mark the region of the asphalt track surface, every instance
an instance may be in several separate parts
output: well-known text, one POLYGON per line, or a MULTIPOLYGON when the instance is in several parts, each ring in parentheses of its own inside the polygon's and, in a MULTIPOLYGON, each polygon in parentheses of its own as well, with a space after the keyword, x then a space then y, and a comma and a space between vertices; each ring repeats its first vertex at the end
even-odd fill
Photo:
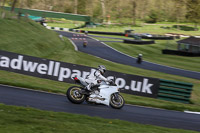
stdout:
POLYGON ((68 100, 64 95, 60 95, 43 92, 36 91, 17 88, 13 87, 3 86, 0 85, 0 102, 9 105, 14 105, 27 107, 31 107, 39 109, 44 110, 59 112, 66 112, 78 114, 82 114, 92 116, 96 116, 104 118, 113 119, 118 119, 133 122, 144 124, 148 124, 172 128, 192 130, 196 131, 200 131, 200 115, 196 114, 191 114, 182 112, 165 110, 150 108, 135 106, 129 105, 125 105, 122 109, 118 110, 119 109, 113 109, 110 107, 102 105, 96 105, 84 103, 82 104, 74 104, 68 101, 68 100))
POLYGON ((79 51, 93 55, 110 61, 118 63, 132 66, 144 69, 156 71, 169 74, 175 75, 182 76, 195 79, 200 79, 200 72, 191 71, 175 68, 161 65, 145 61, 142 62, 142 64, 137 64, 136 62, 136 58, 129 56, 114 49, 110 47, 104 43, 87 36, 81 36, 80 34, 69 32, 59 31, 55 31, 62 35, 72 40, 74 44, 75 44, 79 51), (85 38, 88 43, 86 48, 83 47, 83 44, 84 40, 85 38))

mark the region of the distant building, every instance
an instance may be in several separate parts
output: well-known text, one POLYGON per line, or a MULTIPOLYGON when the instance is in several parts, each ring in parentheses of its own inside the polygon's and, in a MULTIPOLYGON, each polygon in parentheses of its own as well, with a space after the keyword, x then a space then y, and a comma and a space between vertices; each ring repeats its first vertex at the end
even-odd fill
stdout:
POLYGON ((190 37, 179 41, 177 41, 178 45, 178 51, 188 52, 193 53, 200 53, 200 38, 194 37, 190 37))

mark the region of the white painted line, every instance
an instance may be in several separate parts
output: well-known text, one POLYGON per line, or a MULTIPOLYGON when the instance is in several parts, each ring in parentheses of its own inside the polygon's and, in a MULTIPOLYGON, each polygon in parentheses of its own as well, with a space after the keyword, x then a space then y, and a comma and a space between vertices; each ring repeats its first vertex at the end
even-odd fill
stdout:
POLYGON ((183 111, 186 113, 197 114, 199 114, 200 116, 200 112, 187 111, 183 111))
POLYGON ((51 27, 50 26, 46 26, 47 29, 51 29, 51 27))
POLYGON ((53 28, 56 30, 60 30, 60 28, 58 27, 53 28))
POLYGON ((87 37, 95 40, 99 42, 100 40, 97 39, 90 36, 87 37))
POLYGON ((43 23, 43 26, 47 27, 48 26, 47 23, 43 23))
POLYGON ((69 28, 63 28, 64 31, 69 31, 69 28))
POLYGON ((75 44, 71 39, 69 39, 72 44, 74 47, 75 51, 78 51, 78 48, 75 44))

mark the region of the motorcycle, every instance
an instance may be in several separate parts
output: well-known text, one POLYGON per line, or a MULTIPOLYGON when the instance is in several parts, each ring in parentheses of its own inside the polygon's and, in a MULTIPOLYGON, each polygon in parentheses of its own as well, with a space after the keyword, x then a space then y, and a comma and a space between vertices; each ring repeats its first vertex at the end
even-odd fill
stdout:
POLYGON ((73 86, 69 88, 68 89, 66 95, 67 97, 72 103, 79 104, 83 103, 85 101, 88 103, 104 104, 105 105, 113 107, 111 108, 119 109, 123 107, 125 103, 124 99, 119 93, 119 87, 115 84, 113 80, 112 81, 112 82, 98 81, 99 85, 92 88, 92 91, 88 91, 85 87, 85 86, 81 78, 74 77, 73 80, 80 85, 81 85, 81 87, 77 86, 73 86))
POLYGON ((142 63, 142 58, 140 57, 137 58, 137 63, 140 64, 142 63))
POLYGON ((86 41, 83 42, 83 47, 86 48, 88 42, 86 41))
POLYGON ((140 64, 142 63, 142 54, 139 54, 136 61, 139 65, 140 64))

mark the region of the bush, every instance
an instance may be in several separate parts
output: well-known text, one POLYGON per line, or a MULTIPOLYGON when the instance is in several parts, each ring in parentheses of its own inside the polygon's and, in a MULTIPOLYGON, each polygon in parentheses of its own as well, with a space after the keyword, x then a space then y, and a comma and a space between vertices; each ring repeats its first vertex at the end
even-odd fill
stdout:
POLYGON ((188 31, 197 31, 199 29, 197 28, 196 28, 184 25, 177 25, 173 25, 172 28, 178 28, 178 26, 179 26, 180 31, 181 30, 188 31))
POLYGON ((146 23, 156 23, 158 21, 159 17, 159 13, 156 11, 152 10, 148 16, 145 20, 146 23))

